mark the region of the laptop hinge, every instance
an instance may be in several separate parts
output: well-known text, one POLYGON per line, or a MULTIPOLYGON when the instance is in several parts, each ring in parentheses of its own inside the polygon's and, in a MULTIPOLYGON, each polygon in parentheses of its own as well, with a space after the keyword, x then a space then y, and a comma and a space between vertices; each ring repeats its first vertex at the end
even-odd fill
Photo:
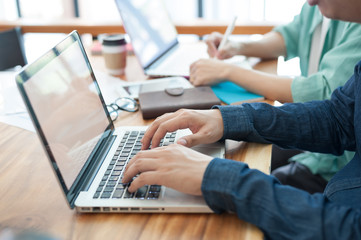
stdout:
POLYGON ((69 197, 70 197, 68 192, 68 198, 71 208, 74 208, 75 204, 75 201, 77 197, 81 191, 88 190, 104 161, 106 157, 116 138, 116 136, 111 134, 108 138, 104 139, 103 140, 101 144, 99 146, 97 151, 92 155, 91 160, 88 160, 91 162, 85 170, 78 182, 79 184, 76 185, 71 191, 73 196, 70 201, 69 197))

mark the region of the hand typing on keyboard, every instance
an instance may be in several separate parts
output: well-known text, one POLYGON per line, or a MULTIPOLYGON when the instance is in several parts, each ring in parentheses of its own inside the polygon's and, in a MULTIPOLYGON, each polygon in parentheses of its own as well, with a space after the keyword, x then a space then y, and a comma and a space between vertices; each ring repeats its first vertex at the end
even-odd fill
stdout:
POLYGON ((173 144, 166 147, 160 147, 149 150, 141 151, 134 157, 129 162, 123 178, 123 183, 127 183, 133 180, 128 188, 129 193, 135 192, 144 186, 153 185, 163 185, 185 193, 196 195, 202 195, 201 186, 202 180, 206 167, 212 159, 212 157, 202 154, 191 149, 178 144, 173 144), (133 177, 139 175, 134 180, 133 177))
POLYGON ((177 143, 185 146, 190 147, 203 143, 212 143, 221 139, 223 135, 223 120, 220 111, 216 109, 212 110, 186 110, 182 109, 172 113, 165 114, 155 120, 150 126, 144 135, 142 142, 142 150, 146 150, 150 147, 150 143, 152 143, 152 148, 158 147, 163 137, 169 132, 173 132, 179 129, 184 129, 189 128, 193 134, 180 138, 177 143))
MULTIPOLYGON (((116 150, 112 159, 109 164, 107 169, 103 176, 103 177, 93 197, 94 199, 100 198, 104 199, 115 198, 121 198, 128 199, 132 198, 141 199, 158 199, 160 195, 161 190, 161 186, 156 185, 144 186, 136 192, 129 192, 128 189, 130 182, 124 183, 122 182, 123 174, 125 167, 129 160, 137 154, 141 149, 141 143, 140 141, 145 133, 141 131, 133 131, 131 132, 126 132, 123 137, 116 150)), ((175 134, 173 133, 168 133, 162 142, 164 141, 168 144, 174 142, 175 134)))

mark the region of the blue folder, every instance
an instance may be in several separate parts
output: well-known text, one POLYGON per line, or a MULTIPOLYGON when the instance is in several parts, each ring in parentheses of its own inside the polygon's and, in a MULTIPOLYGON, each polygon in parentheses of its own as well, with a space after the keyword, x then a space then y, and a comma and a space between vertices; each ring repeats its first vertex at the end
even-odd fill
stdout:
POLYGON ((249 92, 243 88, 229 81, 225 81, 211 87, 216 96, 223 102, 227 104, 230 104, 238 102, 246 101, 259 100, 263 99, 263 96, 249 92))

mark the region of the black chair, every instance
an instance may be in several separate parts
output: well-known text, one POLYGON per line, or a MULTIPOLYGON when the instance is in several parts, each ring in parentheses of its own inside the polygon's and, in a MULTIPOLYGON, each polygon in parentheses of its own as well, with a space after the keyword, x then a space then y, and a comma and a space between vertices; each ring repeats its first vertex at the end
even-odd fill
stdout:
POLYGON ((15 28, 7 31, 0 32, 0 71, 12 68, 18 66, 18 65, 23 66, 27 64, 27 60, 25 55, 23 38, 20 26, 15 28))

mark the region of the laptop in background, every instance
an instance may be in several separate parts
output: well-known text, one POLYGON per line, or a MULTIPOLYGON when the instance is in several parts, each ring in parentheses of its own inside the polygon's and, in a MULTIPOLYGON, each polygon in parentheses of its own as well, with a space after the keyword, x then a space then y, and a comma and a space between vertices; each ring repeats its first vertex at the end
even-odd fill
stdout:
POLYGON ((189 77, 189 68, 192 63, 201 58, 208 58, 207 47, 204 42, 188 43, 180 44, 177 39, 178 35, 175 27, 168 15, 167 11, 162 0, 147 0, 143 1, 131 0, 115 0, 122 19, 124 28, 129 36, 133 47, 133 50, 139 61, 146 75, 155 76, 180 76, 189 77))
MULTIPOLYGON (((75 30, 53 48, 37 60, 23 68, 16 78, 17 85, 51 165, 70 207, 82 212, 211 212, 203 198, 189 195, 158 185, 146 186, 140 189, 134 194, 129 193, 126 186, 121 183, 122 175, 127 163, 141 148, 140 141, 147 127, 143 126, 135 127, 125 126, 115 129, 94 74, 78 34, 75 30)), ((217 144, 197 146, 196 150, 217 157, 224 157, 224 144, 217 144)), ((189 130, 181 130, 173 133, 168 133, 163 141, 163 145, 170 145, 180 137, 190 133, 189 130)))

